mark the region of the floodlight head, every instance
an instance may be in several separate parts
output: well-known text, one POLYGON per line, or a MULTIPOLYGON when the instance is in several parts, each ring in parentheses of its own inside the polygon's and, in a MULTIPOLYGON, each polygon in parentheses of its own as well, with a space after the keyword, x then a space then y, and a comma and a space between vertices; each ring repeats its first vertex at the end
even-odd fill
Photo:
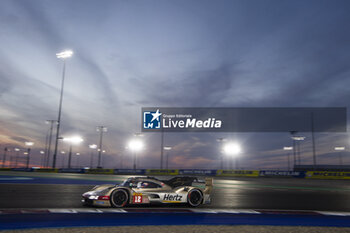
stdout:
POLYGON ((66 50, 59 53, 56 53, 56 57, 60 59, 65 59, 71 57, 73 55, 73 51, 69 50, 66 50))
POLYGON ((334 147, 334 150, 339 151, 341 151, 345 150, 345 147, 343 147, 337 146, 339 147, 334 147))
POLYGON ((293 150, 293 147, 283 147, 284 150, 293 150))
POLYGON ((97 126, 96 129, 97 132, 100 132, 102 129, 102 132, 107 132, 107 127, 103 126, 97 126))
POLYGON ((171 150, 173 148, 169 146, 164 146, 164 148, 162 149, 167 150, 171 150))
POLYGON ((306 138, 303 136, 292 136, 291 138, 294 140, 298 141, 302 141, 306 138))
POLYGON ((64 138, 63 137, 63 141, 65 141, 69 142, 73 144, 78 144, 82 142, 84 140, 79 136, 72 136, 74 137, 64 138))
POLYGON ((89 148, 92 149, 96 149, 97 147, 97 145, 96 144, 93 144, 89 145, 89 148))
POLYGON ((34 144, 34 142, 25 142, 25 145, 28 146, 33 146, 34 144))
POLYGON ((131 150, 135 152, 140 151, 143 149, 143 145, 144 146, 142 141, 137 139, 134 139, 130 141, 128 145, 128 146, 130 149, 131 150))
POLYGON ((241 152, 241 148, 238 144, 234 143, 230 142, 232 143, 228 143, 224 145, 223 150, 225 154, 232 156, 234 156, 240 153, 241 152))

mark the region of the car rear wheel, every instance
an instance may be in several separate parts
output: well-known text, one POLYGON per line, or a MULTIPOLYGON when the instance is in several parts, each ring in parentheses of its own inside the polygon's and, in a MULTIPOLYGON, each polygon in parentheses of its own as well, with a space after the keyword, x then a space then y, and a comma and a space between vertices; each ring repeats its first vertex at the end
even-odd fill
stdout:
POLYGON ((191 207, 195 207, 199 206, 202 203, 203 199, 203 195, 201 191, 197 189, 192 189, 188 194, 188 203, 191 207))
POLYGON ((122 189, 117 189, 113 191, 110 197, 110 201, 112 206, 118 208, 123 207, 127 204, 129 196, 126 190, 122 189))

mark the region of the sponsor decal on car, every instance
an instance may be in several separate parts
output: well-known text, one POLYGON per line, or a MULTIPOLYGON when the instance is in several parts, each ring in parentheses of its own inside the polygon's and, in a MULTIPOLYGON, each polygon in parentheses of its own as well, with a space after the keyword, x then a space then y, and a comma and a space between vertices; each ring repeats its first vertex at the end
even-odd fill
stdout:
POLYGON ((175 203, 183 201, 182 200, 183 196, 178 194, 164 194, 163 198, 163 202, 175 203))

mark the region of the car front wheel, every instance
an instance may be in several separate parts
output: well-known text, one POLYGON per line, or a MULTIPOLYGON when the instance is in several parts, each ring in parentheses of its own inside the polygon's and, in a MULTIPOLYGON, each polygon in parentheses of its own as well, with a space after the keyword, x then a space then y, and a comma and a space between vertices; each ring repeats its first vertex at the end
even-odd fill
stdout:
POLYGON ((123 207, 127 204, 129 196, 126 190, 122 189, 117 189, 113 191, 110 197, 110 201, 112 206, 118 208, 123 207))

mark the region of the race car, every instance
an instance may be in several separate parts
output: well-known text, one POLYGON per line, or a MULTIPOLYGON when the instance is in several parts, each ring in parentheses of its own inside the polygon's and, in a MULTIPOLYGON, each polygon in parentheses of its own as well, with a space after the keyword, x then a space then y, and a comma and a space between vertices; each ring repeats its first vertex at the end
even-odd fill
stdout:
POLYGON ((124 207, 128 205, 138 204, 167 203, 186 203, 192 207, 196 207, 202 204, 210 204, 210 194, 213 186, 213 182, 212 178, 205 178, 205 180, 200 180, 195 177, 175 177, 169 180, 160 180, 156 178, 146 176, 148 177, 131 177, 127 179, 119 185, 108 184, 95 186, 92 190, 87 192, 82 195, 82 203, 85 205, 105 207, 118 207, 116 208, 124 207))

